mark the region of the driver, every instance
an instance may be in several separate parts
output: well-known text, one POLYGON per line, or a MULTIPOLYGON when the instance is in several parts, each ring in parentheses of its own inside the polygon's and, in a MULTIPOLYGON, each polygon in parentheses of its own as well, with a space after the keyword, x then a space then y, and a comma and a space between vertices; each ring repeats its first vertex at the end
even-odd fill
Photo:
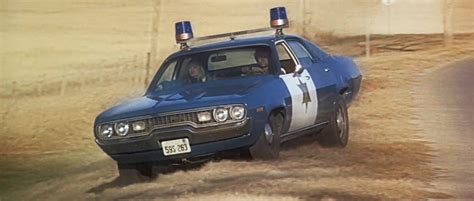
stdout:
POLYGON ((264 74, 268 72, 270 57, 270 53, 267 48, 257 48, 254 55, 255 59, 257 63, 257 66, 250 67, 246 67, 242 68, 242 72, 246 74, 264 74))
POLYGON ((204 82, 207 80, 203 66, 199 61, 193 60, 189 63, 188 71, 189 79, 189 83, 197 83, 204 82))

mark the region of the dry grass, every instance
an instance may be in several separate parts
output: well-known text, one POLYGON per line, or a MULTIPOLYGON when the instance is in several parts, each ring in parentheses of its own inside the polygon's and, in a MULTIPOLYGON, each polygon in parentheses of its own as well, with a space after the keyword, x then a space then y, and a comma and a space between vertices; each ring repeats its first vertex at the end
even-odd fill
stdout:
POLYGON ((450 61, 474 54, 473 40, 461 41, 451 48, 439 48, 411 53, 398 53, 390 52, 377 55, 369 59, 361 58, 357 60, 364 73, 364 81, 361 94, 350 109, 352 136, 349 146, 344 149, 322 149, 311 136, 285 144, 281 160, 270 162, 227 160, 212 162, 200 168, 187 171, 178 169, 151 182, 123 185, 116 182, 115 164, 94 145, 90 129, 91 121, 98 112, 119 99, 140 93, 124 83, 114 86, 122 90, 112 91, 101 85, 90 88, 88 94, 72 91, 58 103, 58 96, 23 97, 14 100, 4 99, 2 111, 11 110, 4 122, 3 132, 12 134, 1 142, 2 164, 2 182, 4 196, 14 198, 20 196, 25 199, 35 199, 39 198, 61 200, 71 198, 138 199, 186 199, 190 198, 234 200, 244 198, 259 200, 279 198, 283 200, 304 199, 361 199, 359 200, 441 198, 450 196, 430 189, 429 183, 435 172, 430 165, 430 143, 416 134, 421 130, 414 122, 417 117, 413 100, 414 86, 425 71, 450 61), (28 192, 23 191, 20 185, 30 186, 28 192))
MULTIPOLYGON (((450 61, 474 54, 473 35, 458 37, 454 46, 450 48, 443 48, 438 36, 423 35, 419 36, 408 35, 376 38, 374 43, 381 47, 415 38, 430 42, 421 42, 415 52, 401 52, 384 49, 379 51, 370 59, 358 58, 357 62, 365 73, 361 94, 350 109, 352 135, 348 147, 344 149, 322 149, 311 136, 285 144, 281 159, 273 162, 226 160, 210 162, 199 168, 187 171, 178 169, 151 182, 125 185, 116 181, 115 164, 94 144, 91 127, 95 116, 105 108, 129 97, 139 95, 143 90, 142 85, 128 79, 142 72, 139 68, 127 70, 121 75, 114 74, 127 62, 133 62, 133 55, 143 55, 148 49, 150 6, 142 2, 129 2, 127 7, 115 1, 77 3, 65 10, 63 4, 45 8, 48 12, 37 12, 30 10, 5 9, 8 19, 5 34, 17 43, 7 45, 13 48, 1 53, 8 66, 8 82, 2 77, 0 89, 0 135, 0 199, 25 200, 144 199, 184 200, 188 199, 207 200, 327 200, 336 199, 369 200, 442 198, 450 196, 430 188, 429 183, 436 170, 430 166, 431 150, 429 140, 420 138, 413 96, 418 79, 425 72, 450 61), (76 72, 65 80, 72 86, 63 96, 59 95, 59 84, 67 72, 76 72), (18 82, 16 94, 8 92, 10 81, 18 78, 25 78, 18 82), (37 92, 37 84, 41 79, 45 87, 42 93, 37 92), (38 79, 38 70, 31 70, 38 65, 46 76, 38 79), (97 80, 112 75, 113 79, 97 80), (97 19, 96 23, 88 23, 91 19, 97 19), (55 38, 53 46, 49 38, 55 38), (24 22, 18 27, 15 22, 24 22)), ((340 38, 329 33, 321 38, 313 38, 334 54, 363 55, 362 37, 340 38)), ((179 18, 178 14, 173 14, 169 20, 179 18)), ((248 26, 244 19, 238 26, 248 26)), ((139 63, 143 64, 143 56, 138 57, 139 63)), ((245 19, 255 17, 249 14, 245 19)), ((216 33, 213 29, 204 31, 216 33)))
MULTIPOLYGON (((372 34, 370 37, 370 50, 371 54, 379 54, 389 52, 407 52, 429 50, 443 47, 443 34, 430 34, 428 38, 426 34, 404 34, 388 35, 372 34)), ((365 56, 366 35, 342 36, 335 35, 333 32, 315 32, 317 33, 307 34, 305 37, 315 42, 328 51, 335 52, 339 54, 354 56, 354 57, 365 56)), ((473 39, 473 34, 469 33, 457 34, 453 38, 460 41, 468 41, 473 39)))

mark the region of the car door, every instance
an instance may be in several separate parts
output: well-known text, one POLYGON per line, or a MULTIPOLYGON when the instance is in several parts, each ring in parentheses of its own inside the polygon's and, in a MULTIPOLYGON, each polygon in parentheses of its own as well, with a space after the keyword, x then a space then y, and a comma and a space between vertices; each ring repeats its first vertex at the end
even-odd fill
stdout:
POLYGON ((316 87, 310 74, 307 70, 303 68, 301 70, 301 64, 299 60, 288 45, 283 39, 275 43, 279 58, 283 73, 279 75, 280 78, 284 83, 287 88, 290 95, 290 106, 288 109, 290 112, 290 122, 288 132, 291 132, 303 129, 307 127, 313 126, 316 120, 318 112, 318 100, 316 87))
POLYGON ((328 67, 326 63, 312 55, 311 55, 302 42, 296 39, 292 39, 287 41, 288 45, 293 51, 303 67, 308 71, 312 78, 316 88, 318 100, 318 115, 315 124, 322 123, 328 121, 329 117, 334 113, 334 102, 337 95, 336 86, 336 78, 328 67))

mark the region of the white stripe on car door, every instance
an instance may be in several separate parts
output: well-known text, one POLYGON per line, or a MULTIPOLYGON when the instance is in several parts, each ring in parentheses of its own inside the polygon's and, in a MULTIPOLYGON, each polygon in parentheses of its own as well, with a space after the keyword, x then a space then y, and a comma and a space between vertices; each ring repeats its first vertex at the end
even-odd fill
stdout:
POLYGON ((280 77, 284 82, 289 91, 291 96, 292 112, 292 117, 289 129, 290 132, 313 125, 317 117, 318 105, 318 99, 315 86, 313 81, 310 75, 307 70, 304 70, 302 74, 298 76, 294 76, 293 73, 282 75, 280 77))
MULTIPOLYGON (((292 73, 281 75, 279 76, 284 82, 291 96, 292 118, 290 122, 289 132, 304 128, 313 125, 316 120, 318 111, 318 104, 317 89, 309 72, 305 68, 300 75, 292 73)), ((297 57, 289 47, 284 40, 280 40, 275 43, 277 45, 282 44, 284 48, 289 54, 291 58, 295 63, 296 66, 300 63, 297 57)), ((297 72, 300 69, 296 69, 297 72)))

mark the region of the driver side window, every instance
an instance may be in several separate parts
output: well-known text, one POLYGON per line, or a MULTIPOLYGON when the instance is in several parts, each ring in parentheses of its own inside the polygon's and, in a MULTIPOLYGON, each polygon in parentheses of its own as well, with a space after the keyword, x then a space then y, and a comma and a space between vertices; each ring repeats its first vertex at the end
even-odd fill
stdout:
POLYGON ((280 71, 284 72, 281 74, 287 74, 295 72, 296 68, 296 64, 294 60, 291 57, 289 53, 285 47, 283 43, 278 43, 276 46, 276 47, 282 70, 280 71))

